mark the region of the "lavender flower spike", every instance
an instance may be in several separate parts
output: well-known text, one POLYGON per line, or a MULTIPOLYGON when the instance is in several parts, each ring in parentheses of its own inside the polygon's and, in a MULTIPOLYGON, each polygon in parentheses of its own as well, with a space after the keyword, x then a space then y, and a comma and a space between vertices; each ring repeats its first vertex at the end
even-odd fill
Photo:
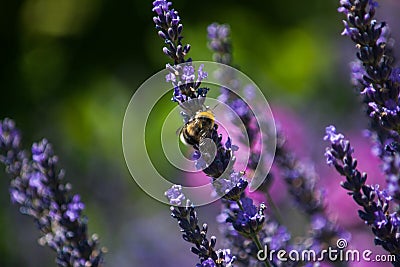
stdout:
POLYGON ((213 56, 213 60, 220 63, 230 65, 231 64, 232 56, 231 51, 232 49, 230 41, 230 29, 228 25, 221 25, 217 23, 212 23, 214 24, 209 25, 207 29, 209 42, 209 48, 214 52, 213 56))
MULTIPOLYGON (((294 201, 294 204, 307 216, 311 223, 311 236, 314 242, 314 247, 318 246, 320 250, 330 247, 335 247, 336 245, 335 240, 339 238, 347 237, 350 235, 338 226, 335 221, 329 218, 324 201, 324 194, 322 190, 317 188, 316 184, 319 178, 313 167, 301 162, 291 151, 287 150, 284 139, 281 133, 278 132, 278 139, 280 139, 277 146, 275 158, 276 163, 287 186, 290 195, 294 201)), ((335 135, 333 133, 329 136, 334 140, 340 139, 341 135, 335 135)))
MULTIPOLYGON (((224 249, 216 250, 215 247, 217 239, 214 235, 208 241, 207 236, 208 226, 204 223, 201 228, 198 224, 198 218, 194 206, 188 199, 185 207, 177 207, 171 206, 171 216, 177 220, 183 234, 183 239, 188 242, 194 245, 190 250, 199 257, 200 263, 195 266, 198 267, 207 267, 211 266, 218 267, 231 267, 236 258, 232 256, 229 249, 224 249)), ((176 205, 177 199, 182 200, 186 198, 182 192, 182 187, 179 185, 173 185, 165 194, 172 205, 176 205)))
POLYGON ((180 22, 180 18, 177 11, 169 7, 173 4, 165 0, 157 0, 153 2, 153 11, 158 15, 153 18, 154 22, 158 31, 158 35, 164 40, 166 45, 163 49, 163 52, 173 60, 175 65, 186 62, 184 58, 190 49, 190 45, 183 46, 181 42, 182 38, 181 34, 183 26, 180 22))
POLYGON ((353 158, 353 149, 348 140, 346 140, 342 134, 336 132, 336 129, 332 126, 326 127, 326 135, 324 139, 330 142, 331 146, 326 149, 326 155, 328 163, 334 166, 339 173, 347 179, 341 183, 341 186, 348 191, 348 194, 352 196, 354 200, 363 210, 358 211, 359 216, 366 224, 370 226, 375 236, 375 244, 380 245, 390 253, 396 256, 396 261, 392 263, 395 266, 400 266, 400 238, 397 233, 400 231, 399 217, 396 212, 391 213, 389 209, 393 199, 384 191, 380 191, 378 186, 374 186, 366 185, 367 173, 361 173, 357 168, 357 160, 353 158))
POLYGON ((373 0, 341 0, 338 11, 344 14, 347 18, 344 21, 345 28, 342 35, 348 35, 356 45, 358 62, 352 64, 352 82, 356 85, 357 89, 363 97, 366 104, 367 113, 371 120, 371 131, 370 135, 377 144, 375 150, 383 162, 383 169, 385 173, 389 192, 398 204, 400 203, 400 160, 399 151, 392 150, 390 146, 400 144, 400 102, 399 95, 400 89, 399 68, 394 66, 395 62, 393 54, 393 41, 390 37, 390 33, 388 25, 384 22, 379 22, 374 19, 377 2, 373 0))
POLYGON ((6 171, 11 177, 10 193, 12 202, 18 204, 22 213, 33 217, 35 222, 42 234, 39 243, 51 247, 57 254, 56 262, 60 266, 74 267, 79 266, 101 266, 105 249, 99 249, 97 235, 88 238, 87 227, 87 218, 82 215, 84 207, 79 195, 70 196, 71 185, 62 181, 65 173, 57 168, 58 158, 54 154, 52 147, 46 139, 32 145, 32 159, 29 159, 27 153, 21 149, 20 134, 13 121, 5 118, 0 124, 0 160, 6 167, 6 171))
POLYGON ((195 70, 191 63, 191 59, 184 59, 189 52, 190 48, 190 44, 182 45, 183 36, 181 34, 184 26, 180 23, 180 18, 177 11, 169 7, 173 4, 164 0, 157 0, 153 2, 153 11, 157 14, 153 19, 159 36, 164 40, 166 46, 162 49, 165 54, 174 61, 174 65, 167 64, 166 67, 169 71, 169 73, 166 77, 167 82, 171 82, 174 88, 172 100, 181 104, 192 99, 204 98, 208 92, 208 88, 200 88, 201 81, 207 77, 207 72, 203 71, 203 67, 201 65, 197 72, 197 80, 195 74, 195 70))

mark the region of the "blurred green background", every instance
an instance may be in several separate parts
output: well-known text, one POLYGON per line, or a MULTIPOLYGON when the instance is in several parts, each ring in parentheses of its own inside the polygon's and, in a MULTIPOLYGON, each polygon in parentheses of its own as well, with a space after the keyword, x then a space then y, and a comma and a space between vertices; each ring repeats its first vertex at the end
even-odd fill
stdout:
MULTIPOLYGON (((46 137, 53 144, 62 166, 67 172, 66 178, 74 185, 74 192, 81 194, 86 205, 85 213, 89 218, 89 230, 100 235, 102 245, 107 246, 106 266, 159 266, 194 265, 196 259, 179 235, 178 228, 170 217, 168 207, 152 199, 140 190, 129 175, 122 155, 121 132, 124 111, 137 87, 153 74, 163 68, 168 61, 161 51, 162 42, 155 32, 151 13, 152 1, 112 0, 6 0, 0 2, 0 118, 12 117, 23 132, 23 143, 27 149, 33 141, 46 137)), ((190 56, 195 60, 211 60, 211 54, 206 45, 206 26, 213 22, 227 23, 231 25, 235 64, 261 87, 272 106, 284 106, 302 115, 302 121, 311 136, 317 136, 319 141, 309 143, 319 157, 323 154, 321 138, 325 124, 332 123, 345 127, 364 127, 364 121, 358 119, 362 113, 350 85, 348 63, 353 57, 352 45, 348 39, 340 36, 342 15, 335 12, 339 1, 330 0, 286 1, 218 1, 205 0, 196 2, 174 1, 174 7, 179 11, 184 27, 184 41, 192 45, 190 56)), ((10 182, 0 170, 0 266, 54 266, 54 252, 37 245, 38 233, 30 218, 19 214, 16 207, 10 204, 7 186, 10 182)), ((392 0, 381 4, 383 9, 378 12, 395 21, 390 11, 397 4, 392 0)), ((201 210, 202 219, 214 220, 217 208, 207 207, 201 210)), ((157 153, 158 147, 152 146, 152 153, 157 153)))

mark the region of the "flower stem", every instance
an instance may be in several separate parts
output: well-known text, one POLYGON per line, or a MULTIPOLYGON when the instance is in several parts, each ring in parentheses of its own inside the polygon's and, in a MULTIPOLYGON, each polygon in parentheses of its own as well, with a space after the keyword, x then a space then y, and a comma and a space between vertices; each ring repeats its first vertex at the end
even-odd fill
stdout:
MULTIPOLYGON (((263 250, 262 245, 257 235, 255 234, 257 233, 252 232, 252 239, 256 245, 259 250, 263 250)), ((266 267, 271 267, 271 265, 268 260, 267 257, 263 262, 266 267)))

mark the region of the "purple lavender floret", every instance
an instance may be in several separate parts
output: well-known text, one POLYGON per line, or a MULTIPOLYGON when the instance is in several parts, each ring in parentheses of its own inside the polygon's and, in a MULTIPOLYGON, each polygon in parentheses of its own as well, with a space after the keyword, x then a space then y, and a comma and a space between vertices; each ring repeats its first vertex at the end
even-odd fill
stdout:
POLYGON ((333 144, 337 145, 341 143, 341 142, 344 138, 344 135, 340 133, 338 134, 336 131, 336 127, 335 127, 331 125, 331 126, 326 127, 326 134, 324 137, 325 142, 327 140, 333 144))
POLYGON ((236 209, 232 207, 231 212, 232 212, 226 221, 231 223, 235 230, 239 232, 242 235, 251 239, 254 235, 254 233, 258 233, 262 228, 264 224, 265 220, 264 212, 265 208, 265 204, 261 204, 259 208, 258 208, 253 204, 253 200, 246 197, 240 199, 241 206, 236 207, 236 209))
POLYGON ((224 199, 232 201, 237 201, 243 196, 244 192, 248 185, 248 181, 247 180, 244 176, 244 172, 238 172, 232 171, 228 177, 221 177, 216 180, 213 184, 218 194, 224 197, 224 199))
POLYGON ((6 172, 7 172, 13 175, 18 175, 22 168, 22 166, 25 160, 26 156, 21 150, 21 137, 19 131, 15 126, 15 122, 10 119, 6 118, 0 124, 0 151, 4 151, 7 153, 0 153, 0 160, 6 167, 6 172))
MULTIPOLYGON (((253 242, 249 242, 250 239, 239 233, 238 233, 231 223, 227 224, 227 218, 234 217, 235 212, 239 209, 237 202, 223 200, 224 207, 217 218, 221 232, 225 236, 227 245, 231 247, 232 251, 236 257, 236 262, 241 266, 265 266, 264 264, 255 258, 259 249, 253 242)), ((288 231, 284 226, 280 226, 276 221, 266 215, 263 229, 258 232, 259 238, 262 245, 267 245, 269 249, 276 250, 285 249, 291 237, 288 231)), ((280 266, 281 262, 277 259, 273 259, 272 266, 280 266)))
POLYGON ((13 149, 18 150, 20 147, 21 143, 21 139, 20 134, 18 130, 15 126, 15 124, 13 120, 7 118, 2 121, 2 123, 0 129, 0 148, 3 149, 13 149))
MULTIPOLYGON (((363 78, 366 73, 362 65, 362 62, 358 61, 354 61, 350 63, 351 75, 351 82, 353 85, 358 87, 359 86, 363 83, 363 78)), ((365 88, 361 93, 361 94, 365 93, 365 88)))
POLYGON ((67 205, 68 209, 66 210, 65 215, 71 222, 73 222, 77 220, 82 216, 82 212, 85 207, 84 203, 83 202, 82 203, 79 195, 74 195, 71 202, 67 205))
POLYGON ((196 263, 196 267, 217 267, 219 266, 232 267, 234 262, 236 258, 231 254, 230 249, 221 249, 217 251, 218 257, 217 262, 219 263, 216 263, 213 259, 209 258, 201 263, 197 264, 196 263))
POLYGON ((208 258, 208 259, 199 264, 196 264, 196 267, 215 267, 217 266, 215 262, 210 258, 208 258))
POLYGON ((359 216, 366 224, 370 226, 375 236, 375 244, 380 245, 390 253, 396 256, 396 261, 392 264, 395 266, 400 266, 400 238, 398 234, 400 230, 398 223, 399 219, 397 212, 390 213, 390 204, 393 203, 392 198, 386 191, 380 191, 378 186, 371 186, 366 184, 368 174, 360 172, 357 168, 357 160, 352 157, 354 151, 349 142, 342 134, 336 132, 335 127, 330 126, 326 128, 326 135, 324 139, 330 142, 331 146, 326 149, 326 155, 329 159, 329 163, 331 163, 342 176, 345 176, 346 180, 341 182, 341 186, 348 191, 348 194, 352 196, 354 201, 363 209, 358 211, 359 216))
POLYGON ((32 159, 29 158, 27 153, 21 149, 21 137, 13 121, 5 118, 0 124, 0 160, 6 167, 6 172, 11 176, 10 194, 12 202, 19 205, 21 213, 32 216, 42 235, 39 240, 40 244, 50 246, 57 254, 56 262, 60 266, 101 266, 105 249, 98 249, 98 236, 88 237, 87 228, 87 218, 81 214, 85 206, 78 195, 70 196, 71 186, 63 181, 64 171, 58 169, 58 158, 54 154, 52 147, 46 139, 32 145, 32 159))
MULTIPOLYGON (((204 65, 200 65, 197 71, 197 79, 196 76, 196 71, 194 67, 191 62, 188 62, 183 64, 172 66, 167 63, 166 67, 169 72, 166 76, 166 81, 171 83, 174 89, 172 101, 179 103, 181 106, 188 103, 189 101, 199 99, 204 99, 208 93, 209 89, 205 87, 200 87, 203 80, 207 78, 208 73, 203 70, 204 65)), ((202 107, 201 105, 196 107, 198 111, 202 107)))
POLYGON ((173 185, 172 187, 165 192, 165 195, 168 199, 171 205, 181 205, 183 200, 185 200, 185 196, 182 192, 182 186, 180 185, 173 185))

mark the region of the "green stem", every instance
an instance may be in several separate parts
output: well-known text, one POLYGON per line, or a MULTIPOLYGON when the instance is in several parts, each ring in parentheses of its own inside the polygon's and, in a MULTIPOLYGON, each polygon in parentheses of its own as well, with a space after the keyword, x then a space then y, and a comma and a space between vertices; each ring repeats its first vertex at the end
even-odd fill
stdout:
MULTIPOLYGON (((258 250, 262 250, 263 249, 260 241, 259 240, 258 236, 253 231, 252 235, 252 239, 256 245, 258 249, 258 250)), ((266 267, 271 267, 271 265, 268 260, 267 257, 263 262, 266 267)))
POLYGON ((241 200, 236 200, 236 202, 238 205, 240 209, 240 210, 244 211, 244 209, 240 201, 241 200))

